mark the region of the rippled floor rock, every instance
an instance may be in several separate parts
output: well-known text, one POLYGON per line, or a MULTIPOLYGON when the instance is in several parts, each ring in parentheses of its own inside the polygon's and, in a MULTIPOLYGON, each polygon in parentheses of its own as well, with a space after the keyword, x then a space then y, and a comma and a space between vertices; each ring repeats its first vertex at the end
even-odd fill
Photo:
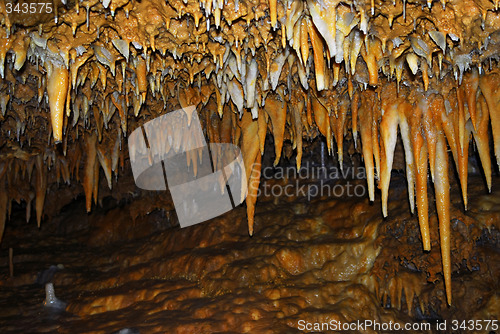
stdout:
MULTIPOLYGON (((14 248, 15 278, 8 278, 8 259, 6 250, 2 248, 0 292, 0 328, 2 332, 119 333, 127 330, 131 333, 300 333, 300 321, 317 322, 370 320, 397 323, 459 319, 498 319, 498 303, 500 198, 497 190, 487 197, 482 187, 472 185, 470 190, 470 211, 463 213, 458 191, 452 198, 453 276, 454 304, 447 308, 441 271, 436 213, 431 212, 432 251, 423 253, 417 218, 408 213, 405 191, 398 191, 397 183, 405 180, 396 178, 389 206, 389 219, 381 219, 380 203, 370 204, 367 199, 351 198, 318 197, 309 202, 302 197, 282 198, 262 197, 256 211, 256 234, 248 237, 245 207, 240 207, 208 222, 182 229, 176 226, 172 210, 160 196, 139 197, 128 203, 107 204, 87 217, 76 210, 66 212, 64 224, 80 226, 80 231, 51 235, 49 223, 38 233, 16 240, 16 228, 8 230, 10 243, 14 248), (63 266, 53 274, 52 282, 57 288, 57 296, 68 303, 66 312, 54 314, 43 309, 44 289, 35 283, 39 272, 56 263, 63 266)), ((494 190, 500 186, 497 179, 494 190)))

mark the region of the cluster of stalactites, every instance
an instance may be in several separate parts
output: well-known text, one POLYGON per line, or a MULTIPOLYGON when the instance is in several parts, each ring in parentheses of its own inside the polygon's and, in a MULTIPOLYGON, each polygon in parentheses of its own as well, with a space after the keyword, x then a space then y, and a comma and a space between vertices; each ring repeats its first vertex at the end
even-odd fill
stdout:
MULTIPOLYGON (((5 79, 5 57, 11 53, 9 65, 17 77, 27 59, 42 67, 45 74, 38 77, 38 101, 46 91, 50 107, 53 135, 56 142, 62 140, 63 114, 70 114, 76 108, 69 100, 91 75, 92 87, 99 78, 102 84, 99 90, 109 100, 112 93, 120 112, 124 107, 122 99, 133 105, 136 116, 147 97, 148 86, 154 96, 167 81, 182 79, 185 86, 204 79, 214 81, 218 88, 219 113, 225 101, 231 99, 241 114, 244 109, 251 109, 255 119, 257 106, 263 107, 268 92, 277 90, 285 78, 288 91, 297 81, 307 91, 311 85, 318 91, 334 89, 347 83, 352 94, 352 85, 377 86, 381 76, 395 79, 398 84, 418 76, 426 91, 432 82, 438 83, 445 75, 452 75, 460 84, 464 72, 471 68, 477 68, 480 74, 500 52, 500 42, 497 32, 500 28, 500 17, 496 3, 489 1, 442 1, 442 6, 432 6, 432 1, 380 3, 372 1, 343 1, 335 0, 307 1, 297 0, 260 2, 255 0, 211 1, 152 0, 139 2, 124 0, 76 1, 73 8, 61 7, 55 19, 24 30, 14 28, 4 5, 0 5, 0 20, 4 29, 0 29, 0 75, 5 79), (114 89, 107 89, 108 78, 115 79, 114 89), (282 71, 286 62, 288 76, 283 78, 282 71)), ((3 95, 1 103, 7 105, 9 96, 3 95)), ((83 107, 92 102, 88 95, 83 107)))
MULTIPOLYGON (((121 155, 121 141, 130 131, 129 122, 139 123, 172 108, 195 105, 205 113, 208 136, 211 141, 231 142, 241 145, 249 184, 247 202, 249 229, 251 235, 266 131, 274 135, 276 163, 280 160, 284 139, 290 139, 297 152, 297 167, 301 164, 303 136, 315 136, 318 132, 326 137, 329 152, 333 153, 334 141, 342 168, 344 136, 350 131, 365 160, 370 200, 374 200, 376 178, 382 194, 383 215, 387 215, 388 188, 398 128, 404 145, 410 209, 417 207, 424 249, 429 250, 427 186, 427 166, 434 182, 440 226, 441 246, 447 293, 450 302, 451 275, 449 231, 448 146, 459 173, 465 209, 467 205, 467 168, 469 141, 473 138, 479 153, 489 189, 491 185, 491 163, 488 138, 489 123, 493 132, 495 156, 500 161, 499 77, 496 59, 500 53, 500 16, 496 1, 441 1, 441 7, 429 1, 380 3, 375 1, 299 0, 261 2, 256 0, 216 1, 149 0, 139 2, 122 0, 75 1, 72 8, 59 7, 55 21, 40 22, 32 28, 18 29, 0 2, 0 100, 2 135, 19 144, 2 156, 0 187, 14 189, 17 178, 10 174, 38 166, 33 195, 23 197, 27 202, 36 197, 37 218, 40 223, 47 186, 46 168, 53 164, 66 182, 77 172, 81 158, 66 158, 66 150, 51 161, 45 152, 33 157, 21 148, 27 143, 42 146, 53 141, 66 147, 70 136, 74 142, 83 135, 83 143, 76 151, 84 153, 82 182, 89 211, 97 198, 99 171, 102 167, 109 186, 121 155), (35 117, 44 115, 44 110, 51 111, 47 128, 35 117)), ((12 199, 20 199, 9 192, 0 192, 0 217, 2 231, 12 199)), ((187 164, 196 164, 196 157, 188 157, 187 164)))

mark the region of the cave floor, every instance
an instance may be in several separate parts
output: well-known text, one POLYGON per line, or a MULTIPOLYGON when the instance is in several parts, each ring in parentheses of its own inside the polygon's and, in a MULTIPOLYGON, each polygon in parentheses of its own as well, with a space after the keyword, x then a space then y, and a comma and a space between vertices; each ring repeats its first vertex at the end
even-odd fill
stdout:
POLYGON ((182 229, 175 225, 172 207, 160 207, 157 194, 120 202, 105 200, 90 214, 85 214, 84 199, 77 199, 38 230, 31 221, 28 225, 14 207, 1 248, 0 269, 0 333, 115 333, 224 333, 300 333, 301 320, 311 323, 319 322, 369 320, 400 323, 428 321, 434 325, 442 321, 497 318, 499 310, 500 244, 500 178, 494 177, 493 194, 487 194, 480 176, 469 176, 469 210, 464 212, 459 188, 453 187, 451 212, 453 276, 453 305, 446 306, 442 276, 436 213, 432 200, 429 205, 432 245, 430 253, 422 252, 417 216, 410 214, 403 177, 395 175, 391 188, 388 218, 382 219, 379 199, 371 204, 365 197, 357 198, 319 196, 309 201, 303 197, 260 197, 256 211, 255 235, 248 237, 245 206, 204 223, 182 229), (65 312, 52 311, 41 306, 45 296, 43 282, 53 282, 56 296, 69 304, 65 312), (14 250, 14 278, 9 278, 8 247, 14 250), (57 270, 46 270, 52 265, 60 265, 57 270))

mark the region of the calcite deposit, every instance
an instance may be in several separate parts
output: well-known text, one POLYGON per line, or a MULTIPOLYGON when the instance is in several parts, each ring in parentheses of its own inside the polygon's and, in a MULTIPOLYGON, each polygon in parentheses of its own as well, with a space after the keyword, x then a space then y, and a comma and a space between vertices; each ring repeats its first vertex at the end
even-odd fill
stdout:
MULTIPOLYGON (((459 211, 462 215, 475 205, 468 196, 470 161, 477 162, 485 192, 493 192, 500 165, 500 13, 498 0, 410 0, 398 1, 364 0, 81 0, 49 1, 42 11, 25 12, 19 1, 7 0, 0 2, 0 239, 11 218, 13 202, 23 203, 27 223, 35 219, 39 228, 45 219, 56 217, 62 206, 83 193, 86 212, 93 212, 106 193, 119 200, 128 195, 120 192, 123 172, 130 167, 130 158, 144 152, 129 150, 126 141, 131 132, 152 119, 174 110, 195 106, 209 143, 225 142, 240 146, 247 175, 246 219, 250 236, 255 234, 262 160, 272 155, 274 167, 293 156, 298 169, 314 138, 325 139, 328 153, 341 169, 358 155, 366 169, 367 198, 380 204, 382 218, 402 214, 391 205, 390 186, 394 169, 405 171, 407 202, 396 202, 417 217, 421 253, 439 251, 447 304, 452 305, 453 253, 463 252, 451 233, 455 209, 451 206, 452 186, 456 184, 461 201, 459 211), (402 147, 403 163, 395 165, 396 147, 402 147), (264 150, 271 139, 274 150, 264 150), (284 154, 285 147, 291 147, 294 153, 284 154)), ((168 143, 164 136, 157 136, 154 144, 178 152, 182 144, 168 143)), ((276 255, 283 267, 292 266, 293 252, 276 255)), ((187 168, 196 168, 197 156, 187 156, 187 168)), ((491 219, 483 227, 498 227, 498 219, 491 219)))

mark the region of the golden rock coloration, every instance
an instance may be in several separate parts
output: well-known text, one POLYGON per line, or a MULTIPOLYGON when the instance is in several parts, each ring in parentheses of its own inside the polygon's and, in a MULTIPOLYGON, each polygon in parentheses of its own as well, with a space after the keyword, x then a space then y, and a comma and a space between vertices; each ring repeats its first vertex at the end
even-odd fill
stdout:
MULTIPOLYGON (((247 174, 248 196, 246 200, 249 234, 254 234, 254 219, 267 131, 274 137, 274 166, 284 159, 284 142, 292 142, 298 169, 306 150, 303 139, 321 136, 326 139, 328 155, 335 155, 341 167, 353 155, 346 149, 351 140, 364 161, 369 200, 374 202, 379 185, 383 217, 391 215, 390 185, 398 140, 402 142, 409 207, 412 214, 416 208, 424 251, 429 251, 432 243, 429 210, 434 205, 428 198, 431 180, 435 193, 441 254, 447 301, 451 305, 452 242, 450 231, 450 181, 459 181, 464 210, 468 210, 468 182, 469 160, 476 149, 488 189, 492 192, 492 179, 497 166, 490 161, 493 156, 500 168, 500 14, 497 1, 484 0, 444 1, 439 5, 432 1, 250 0, 69 0, 54 3, 53 12, 32 14, 13 11, 11 7, 0 3, 0 232, 5 228, 12 200, 30 202, 34 198, 38 225, 42 221, 47 192, 60 182, 81 184, 88 212, 99 199, 99 179, 101 167, 109 189, 119 182, 118 172, 128 158, 146 152, 147 147, 137 147, 138 152, 127 151, 124 139, 132 130, 168 111, 195 105, 210 141, 232 143, 241 147, 247 174), (458 180, 454 177, 448 151, 452 156, 458 180)), ((164 149, 179 151, 181 143, 159 135, 153 139, 164 149)), ((197 169, 199 158, 194 153, 186 157, 187 167, 197 169)), ((27 221, 31 213, 31 203, 26 209, 27 221)))

